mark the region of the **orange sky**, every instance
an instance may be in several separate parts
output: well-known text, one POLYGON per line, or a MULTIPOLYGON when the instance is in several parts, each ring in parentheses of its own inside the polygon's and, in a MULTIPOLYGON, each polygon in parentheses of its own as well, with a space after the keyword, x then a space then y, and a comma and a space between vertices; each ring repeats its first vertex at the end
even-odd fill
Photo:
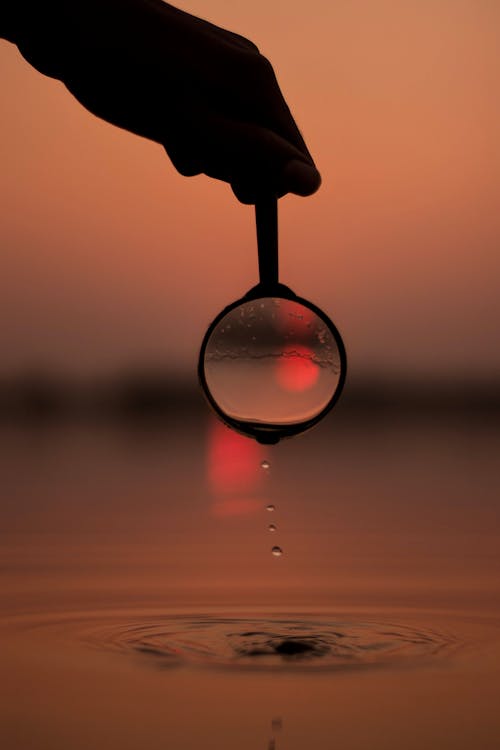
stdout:
MULTIPOLYGON (((500 6, 488 0, 453 0, 309 1, 255 0, 245 3, 193 0, 179 6, 251 38, 272 61, 285 94, 325 179, 319 194, 309 199, 289 197, 281 201, 281 278, 295 290, 325 308, 343 332, 354 374, 471 373, 476 367, 487 377, 500 372, 499 317, 500 162, 498 144, 500 128, 500 6)), ((1 276, 0 373, 31 367, 100 374, 128 366, 167 363, 178 368, 193 368, 206 326, 219 310, 254 284, 257 272, 252 210, 237 203, 228 187, 205 177, 183 178, 174 171, 161 147, 99 121, 83 109, 60 84, 33 71, 11 44, 0 42, 0 78, 2 90, 0 208, 1 276)))

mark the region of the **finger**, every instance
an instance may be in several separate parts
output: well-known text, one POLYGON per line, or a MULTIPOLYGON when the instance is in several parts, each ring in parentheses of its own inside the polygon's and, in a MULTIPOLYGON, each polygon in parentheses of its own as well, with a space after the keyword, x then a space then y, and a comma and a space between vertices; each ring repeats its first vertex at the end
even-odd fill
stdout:
POLYGON ((292 115, 289 107, 282 93, 273 68, 271 64, 264 58, 265 62, 262 75, 262 84, 259 89, 265 108, 265 114, 262 125, 269 127, 291 143, 314 165, 314 162, 301 133, 292 115))
POLYGON ((272 130, 295 146, 302 153, 302 158, 314 164, 313 160, 298 127, 282 94, 271 63, 262 55, 249 54, 244 55, 239 54, 232 69, 228 70, 224 78, 224 85, 219 106, 221 112, 225 111, 226 116, 255 123, 263 127, 272 130), (224 111, 224 106, 227 102, 227 88, 229 84, 231 89, 231 109, 224 111))
POLYGON ((186 127, 176 130, 175 134, 171 129, 164 145, 176 169, 186 175, 204 173, 211 177, 230 183, 238 199, 245 203, 255 203, 263 193, 272 193, 281 196, 289 192, 299 195, 310 195, 318 189, 321 179, 313 164, 292 144, 271 130, 247 123, 236 122, 220 118, 212 114, 199 114, 185 119, 186 127))

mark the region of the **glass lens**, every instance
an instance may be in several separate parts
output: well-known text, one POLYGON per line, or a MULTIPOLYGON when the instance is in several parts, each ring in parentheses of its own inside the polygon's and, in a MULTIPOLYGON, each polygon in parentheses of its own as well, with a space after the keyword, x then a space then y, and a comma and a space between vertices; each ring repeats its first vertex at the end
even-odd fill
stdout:
POLYGON ((205 348, 204 367, 206 382, 211 395, 221 410, 229 417, 240 422, 251 422, 266 425, 290 425, 308 421, 317 416, 330 402, 339 384, 340 379, 341 359, 334 335, 323 319, 306 305, 286 299, 266 297, 243 302, 225 315, 217 324, 212 332, 205 348))

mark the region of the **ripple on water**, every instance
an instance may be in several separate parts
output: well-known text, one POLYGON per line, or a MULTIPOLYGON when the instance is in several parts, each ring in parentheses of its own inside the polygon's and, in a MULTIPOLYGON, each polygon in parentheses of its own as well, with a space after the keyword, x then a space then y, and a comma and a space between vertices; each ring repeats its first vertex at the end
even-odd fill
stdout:
POLYGON ((395 665, 418 665, 447 656, 459 645, 453 636, 420 627, 390 623, 368 621, 352 622, 315 619, 254 619, 211 617, 158 616, 144 621, 111 623, 86 628, 77 636, 91 647, 142 657, 144 662, 162 669, 185 665, 227 668, 333 670, 390 666, 395 665))

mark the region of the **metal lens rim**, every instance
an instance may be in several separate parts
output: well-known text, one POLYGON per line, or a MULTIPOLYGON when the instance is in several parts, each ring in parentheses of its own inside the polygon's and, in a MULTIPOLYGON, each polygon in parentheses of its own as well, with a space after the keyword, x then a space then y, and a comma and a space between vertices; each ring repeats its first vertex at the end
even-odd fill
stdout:
POLYGON ((206 332, 201 345, 198 363, 198 377, 206 399, 219 418, 229 427, 241 434, 251 437, 262 443, 271 444, 307 431, 321 421, 337 402, 345 384, 347 368, 347 359, 345 347, 340 333, 329 317, 319 308, 308 300, 298 296, 287 287, 280 284, 273 286, 258 285, 250 290, 246 295, 230 304, 219 313, 209 326, 206 332), (226 414, 220 407, 209 390, 205 373, 205 354, 207 346, 213 332, 222 319, 236 308, 250 301, 268 297, 272 297, 292 301, 302 305, 310 310, 323 321, 331 333, 338 349, 340 361, 340 371, 338 384, 330 400, 317 415, 308 420, 287 425, 269 424, 264 426, 260 423, 237 420, 226 414))

